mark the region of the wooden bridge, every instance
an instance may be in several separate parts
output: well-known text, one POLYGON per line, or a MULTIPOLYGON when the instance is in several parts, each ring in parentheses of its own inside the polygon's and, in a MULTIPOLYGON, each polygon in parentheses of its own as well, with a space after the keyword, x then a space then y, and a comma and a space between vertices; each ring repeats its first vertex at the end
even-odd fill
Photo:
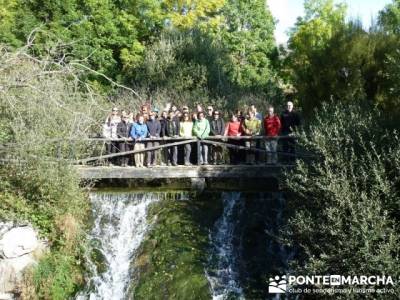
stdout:
MULTIPOLYGON (((116 139, 112 140, 102 138, 60 139, 48 141, 50 152, 47 157, 50 162, 54 162, 56 157, 58 161, 64 161, 75 166, 81 179, 140 179, 201 178, 219 178, 258 179, 276 177, 283 171, 292 167, 295 158, 307 159, 310 155, 296 149, 295 136, 281 136, 275 137, 259 136, 219 137, 209 137, 204 139, 176 137, 172 138, 151 138, 135 141, 128 139, 116 139), (139 168, 132 165, 125 167, 109 164, 109 160, 127 156, 131 158, 136 154, 153 151, 162 152, 176 146, 183 146, 190 143, 193 151, 197 153, 197 157, 192 157, 193 165, 187 166, 180 165, 176 166, 157 166, 149 168, 139 168), (202 145, 221 147, 225 152, 224 164, 220 165, 200 165, 200 150, 202 145), (243 162, 233 165, 228 163, 225 149, 232 149, 246 153, 258 153, 257 163, 250 165, 243 162), (106 147, 117 147, 121 142, 130 144, 139 143, 147 144, 149 142, 158 142, 157 146, 148 147, 143 149, 112 153, 107 152, 106 147), (266 155, 273 153, 265 150, 265 141, 274 140, 278 143, 278 155, 279 159, 277 164, 265 164, 266 155), (291 148, 287 152, 288 144, 291 148)), ((1 149, 6 150, 4 144, 1 149)), ((16 144, 15 150, 19 148, 16 144)), ((47 160, 43 157, 39 159, 47 160)))
MULTIPOLYGON (((74 162, 82 179, 152 179, 185 178, 240 178, 244 179, 259 178, 269 178, 278 176, 283 170, 291 168, 293 163, 282 162, 290 160, 293 161, 296 155, 295 151, 287 152, 278 149, 278 153, 280 161, 276 164, 265 164, 265 156, 272 153, 265 150, 264 142, 268 140, 276 140, 281 147, 283 143, 291 143, 295 148, 295 137, 291 136, 270 137, 262 136, 242 136, 240 137, 209 137, 204 139, 190 138, 178 138, 180 137, 168 138, 144 139, 136 142, 142 143, 155 142, 159 142, 158 146, 149 147, 139 150, 132 150, 108 154, 102 153, 98 155, 86 158, 79 159, 74 162), (133 166, 123 167, 115 165, 111 166, 107 163, 109 159, 113 159, 124 156, 131 156, 141 153, 147 153, 151 151, 164 151, 172 147, 185 145, 190 143, 197 153, 197 157, 194 164, 190 166, 157 166, 149 168, 138 168, 133 166), (200 165, 200 151, 203 144, 210 146, 221 147, 224 149, 233 149, 239 151, 258 153, 259 157, 264 157, 258 159, 258 163, 250 165, 243 162, 235 165, 228 164, 216 165, 200 165), (252 146, 245 146, 245 142, 251 142, 252 146)), ((133 141, 126 139, 120 139, 112 140, 99 138, 97 139, 88 139, 87 141, 101 145, 100 149, 106 149, 105 145, 117 147, 118 143, 133 143, 133 141)))

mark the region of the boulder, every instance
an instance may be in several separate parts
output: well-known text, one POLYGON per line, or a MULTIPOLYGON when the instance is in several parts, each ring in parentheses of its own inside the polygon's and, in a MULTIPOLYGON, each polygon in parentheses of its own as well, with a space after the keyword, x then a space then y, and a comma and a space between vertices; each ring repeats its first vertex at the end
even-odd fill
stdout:
POLYGON ((15 295, 20 294, 24 273, 29 266, 37 263, 37 259, 47 250, 46 242, 38 240, 36 231, 30 226, 17 226, 7 223, 0 223, 0 300, 11 299, 16 299, 15 295))
POLYGON ((28 254, 16 258, 4 259, 0 259, 0 293, 11 293, 16 292, 23 278, 23 271, 29 266, 37 262, 28 254))
POLYGON ((15 258, 34 251, 38 247, 38 243, 37 234, 33 228, 29 226, 22 227, 15 227, 11 229, 4 233, 0 242, 0 255, 4 258, 15 258))

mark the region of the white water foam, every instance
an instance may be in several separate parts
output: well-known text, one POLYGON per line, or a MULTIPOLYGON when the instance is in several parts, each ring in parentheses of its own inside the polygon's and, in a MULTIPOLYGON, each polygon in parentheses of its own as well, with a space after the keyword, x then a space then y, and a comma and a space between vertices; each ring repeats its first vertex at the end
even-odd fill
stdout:
POLYGON ((210 257, 209 265, 206 271, 206 275, 211 287, 212 296, 213 300, 238 299, 245 299, 242 288, 239 283, 238 260, 238 254, 240 250, 235 241, 235 229, 239 221, 239 217, 244 207, 244 202, 239 192, 222 193, 223 207, 223 214, 217 221, 210 237, 212 245, 212 254, 210 257))
POLYGON ((105 273, 99 273, 95 264, 88 258, 88 263, 92 276, 89 280, 88 285, 88 290, 85 294, 81 293, 76 299, 105 300, 116 300, 129 298, 127 292, 131 278, 132 268, 132 260, 144 237, 150 226, 147 221, 147 213, 149 205, 159 200, 160 195, 153 193, 93 193, 90 197, 92 205, 92 211, 94 219, 94 225, 90 235, 91 244, 95 244, 95 248, 102 253, 105 259, 106 269, 105 273))

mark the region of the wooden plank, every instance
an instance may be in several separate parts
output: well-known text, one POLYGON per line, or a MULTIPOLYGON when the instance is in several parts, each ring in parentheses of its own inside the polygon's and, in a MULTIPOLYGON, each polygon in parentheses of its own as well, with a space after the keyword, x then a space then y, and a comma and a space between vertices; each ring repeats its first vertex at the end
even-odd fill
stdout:
POLYGON ((169 166, 159 166, 151 168, 121 167, 116 166, 110 167, 100 167, 76 166, 78 173, 82 179, 112 179, 135 178, 150 179, 173 178, 269 178, 278 176, 282 171, 283 169, 290 168, 290 166, 275 165, 251 165, 220 165, 218 166, 177 166, 173 167, 169 166))
POLYGON ((94 157, 83 159, 78 160, 74 163, 79 164, 86 163, 92 161, 110 158, 132 154, 134 154, 151 151, 157 150, 174 146, 182 145, 190 143, 194 143, 197 141, 195 140, 185 140, 185 141, 167 144, 151 147, 138 150, 136 150, 121 152, 94 157))

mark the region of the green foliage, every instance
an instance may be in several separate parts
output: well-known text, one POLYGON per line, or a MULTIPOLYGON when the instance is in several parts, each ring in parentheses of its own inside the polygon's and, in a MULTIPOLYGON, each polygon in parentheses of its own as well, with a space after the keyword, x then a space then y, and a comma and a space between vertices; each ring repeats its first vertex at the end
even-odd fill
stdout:
MULTIPOLYGON (((0 167, 0 219, 17 223, 31 223, 49 243, 50 251, 39 263, 38 267, 26 275, 26 285, 23 289, 24 298, 65 299, 73 295, 83 281, 83 268, 79 265, 82 254, 81 244, 84 239, 85 222, 89 212, 88 200, 84 191, 80 186, 79 178, 71 166, 62 160, 58 161, 54 158, 55 146, 50 140, 54 138, 80 137, 87 136, 96 120, 96 113, 91 113, 92 109, 102 104, 100 96, 95 104, 89 87, 85 90, 79 85, 75 69, 70 66, 63 66, 51 60, 39 60, 32 58, 23 50, 16 52, 9 52, 0 46, 0 83, 2 96, 0 100, 0 132, 1 142, 12 143, 0 155, 5 160, 0 167)), ((64 140, 61 146, 68 145, 70 141, 64 140)))
POLYGON ((219 25, 220 19, 218 12, 225 4, 225 0, 190 0, 186 1, 166 0, 162 2, 162 6, 166 12, 166 19, 170 22, 173 27, 183 29, 190 29, 196 27, 204 28, 205 29, 209 27, 215 27, 219 25))
MULTIPOLYGON (((18 0, 8 1, 3 13, 3 31, 0 35, 0 41, 8 45, 20 47, 28 41, 30 53, 37 57, 50 57, 61 63, 77 61, 119 82, 135 86, 137 90, 146 91, 144 96, 150 96, 154 91, 165 90, 177 90, 172 96, 187 98, 192 102, 196 102, 211 98, 210 100, 252 93, 264 98, 275 94, 278 81, 273 62, 277 55, 273 34, 274 22, 269 10, 264 1, 227 1, 223 0, 203 1, 88 1, 84 2, 75 0, 59 1, 31 1, 18 0)), ((81 74, 80 78, 98 85, 100 90, 109 86, 109 82, 97 73, 81 74)))
POLYGON ((356 106, 324 105, 315 120, 301 138, 301 143, 305 148, 318 156, 312 163, 299 162, 294 171, 289 174, 286 183, 290 194, 289 209, 292 214, 289 225, 288 235, 293 244, 299 246, 300 251, 295 270, 302 274, 336 274, 351 275, 358 274, 369 275, 386 274, 398 279, 399 273, 398 264, 399 254, 398 247, 399 237, 398 232, 399 220, 398 216, 400 193, 399 184, 400 180, 399 139, 397 132, 386 132, 382 126, 381 117, 377 111, 356 106))
POLYGON ((393 34, 399 34, 400 32, 400 1, 398 0, 393 0, 391 4, 387 5, 379 14, 379 23, 386 32, 393 34))
MULTIPOLYGON (((338 103, 352 103, 362 101, 373 103, 396 117, 400 111, 399 96, 396 87, 397 73, 396 64, 398 59, 397 52, 399 41, 398 37, 389 31, 382 30, 383 26, 371 28, 369 32, 365 31, 359 21, 353 21, 345 22, 345 9, 344 5, 333 6, 333 1, 323 0, 325 1, 308 1, 305 5, 306 14, 305 18, 300 18, 292 32, 289 42, 289 52, 286 57, 285 68, 282 73, 289 77, 289 81, 294 85, 299 102, 305 113, 309 115, 325 101, 332 100, 338 103)), ((384 24, 382 12, 380 22, 384 24)))
POLYGON ((276 58, 276 47, 273 33, 275 28, 274 20, 265 2, 261 0, 251 1, 237 1, 229 0, 223 9, 224 24, 217 35, 217 40, 223 47, 228 61, 224 62, 223 68, 232 83, 236 84, 241 87, 255 88, 266 87, 272 82, 275 75, 273 71, 271 60, 276 58))
POLYGON ((40 28, 36 35, 33 50, 36 55, 42 56, 50 54, 55 58, 65 60, 78 59, 83 60, 96 70, 115 78, 123 70, 129 69, 138 64, 144 49, 143 37, 149 35, 152 30, 156 30, 161 21, 157 14, 158 6, 152 1, 143 2, 139 1, 86 1, 69 0, 65 1, 16 1, 12 8, 8 9, 9 13, 19 17, 14 19, 14 25, 9 32, 4 33, 0 41, 13 44, 14 40, 19 40, 18 46, 22 46, 32 30, 40 28), (153 19, 147 28, 143 28, 143 22, 149 19, 150 14, 153 19), (57 49, 49 52, 53 45, 57 45, 57 49), (63 46, 58 44, 63 40, 63 46))
POLYGON ((67 256, 64 253, 54 252, 41 259, 37 267, 34 269, 32 281, 37 292, 34 298, 41 299, 63 300, 67 299, 77 291, 79 287, 78 283, 82 284, 82 278, 80 274, 79 266, 74 265, 76 262, 74 257, 67 256))
POLYGON ((156 222, 143 243, 135 262, 137 282, 133 288, 134 299, 210 299, 209 288, 204 271, 204 265, 207 261, 208 234, 216 219, 220 214, 221 205, 213 196, 213 200, 207 199, 188 201, 165 200, 153 207, 148 218, 156 218, 156 222))

